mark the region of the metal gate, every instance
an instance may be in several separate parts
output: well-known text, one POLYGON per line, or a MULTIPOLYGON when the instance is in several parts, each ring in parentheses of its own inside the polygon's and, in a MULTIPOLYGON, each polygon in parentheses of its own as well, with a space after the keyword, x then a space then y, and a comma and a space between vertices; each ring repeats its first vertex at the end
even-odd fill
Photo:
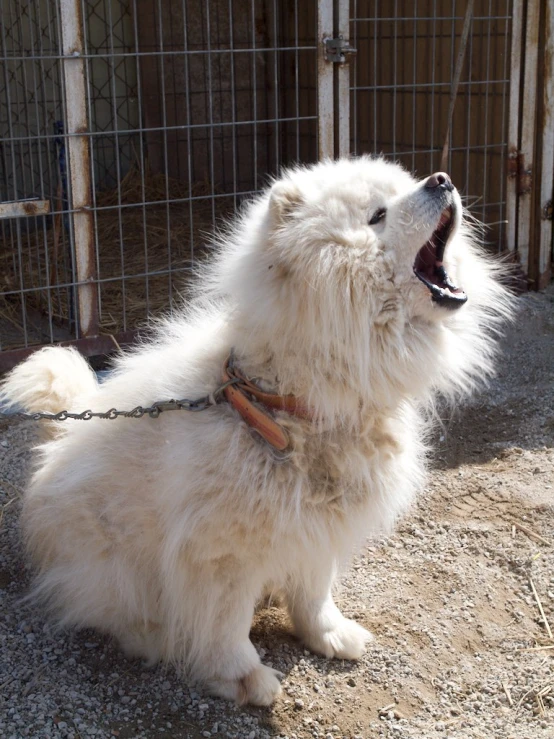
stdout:
POLYGON ((242 199, 259 190, 285 162, 317 160, 318 145, 317 94, 318 15, 316 2, 254 0, 4 0, 0 28, 0 201, 0 335, 0 370, 19 360, 36 346, 55 341, 73 341, 86 354, 104 353, 132 339, 138 326, 154 313, 171 309, 189 279, 195 259, 204 257, 206 234, 236 209, 242 199))
POLYGON ((189 279, 194 261, 206 255, 205 236, 285 164, 362 152, 383 153, 421 175, 447 167, 473 213, 488 225, 483 239, 491 251, 516 253, 532 285, 539 286, 549 278, 553 152, 552 71, 539 63, 545 52, 552 58, 554 0, 390 0, 110 0, 4 0, 0 32, 0 369, 9 367, 39 345, 56 341, 74 341, 85 354, 100 354, 130 340, 149 315, 171 308, 189 279))
POLYGON ((339 107, 335 123, 336 154, 380 153, 391 157, 421 176, 445 168, 451 175, 472 214, 484 224, 483 243, 492 252, 506 255, 519 265, 530 289, 541 289, 552 277, 552 203, 554 168, 554 0, 394 0, 388 3, 381 0, 339 1, 334 30, 346 45, 350 71, 337 74, 335 100, 339 107), (348 48, 357 49, 354 58, 348 48))

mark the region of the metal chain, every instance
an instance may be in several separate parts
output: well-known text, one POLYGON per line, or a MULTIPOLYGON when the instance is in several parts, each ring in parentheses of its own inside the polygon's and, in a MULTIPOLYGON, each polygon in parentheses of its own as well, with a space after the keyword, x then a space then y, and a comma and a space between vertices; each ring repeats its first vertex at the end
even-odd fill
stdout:
POLYGON ((184 410, 194 412, 203 411, 219 403, 219 397, 226 387, 240 382, 240 378, 234 378, 219 386, 212 394, 193 400, 187 399, 163 401, 157 402, 147 407, 138 406, 129 411, 119 410, 112 408, 105 412, 94 412, 90 410, 86 410, 79 413, 74 413, 64 410, 57 413, 40 412, 30 413, 21 412, 7 413, 0 412, 0 419, 14 419, 38 421, 42 420, 57 421, 64 421, 69 419, 78 420, 89 420, 93 418, 112 420, 122 417, 129 418, 141 418, 147 415, 151 418, 158 418, 161 412, 176 410, 184 410))

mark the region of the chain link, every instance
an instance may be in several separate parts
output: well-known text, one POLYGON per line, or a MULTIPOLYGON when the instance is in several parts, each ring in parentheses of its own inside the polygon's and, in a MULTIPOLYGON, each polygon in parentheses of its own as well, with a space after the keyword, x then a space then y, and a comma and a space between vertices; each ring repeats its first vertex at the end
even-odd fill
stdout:
POLYGON ((217 404, 221 394, 226 387, 240 382, 240 378, 233 378, 217 388, 212 395, 205 396, 194 400, 187 399, 163 401, 157 402, 147 407, 138 406, 129 411, 119 410, 112 408, 104 412, 94 412, 90 410, 86 410, 79 413, 74 413, 64 410, 57 413, 40 412, 30 413, 22 412, 6 413, 0 412, 0 419, 14 419, 38 421, 43 420, 55 421, 76 420, 88 420, 95 418, 114 420, 120 417, 137 419, 146 416, 157 419, 162 412, 177 410, 182 410, 194 412, 199 412, 217 404))

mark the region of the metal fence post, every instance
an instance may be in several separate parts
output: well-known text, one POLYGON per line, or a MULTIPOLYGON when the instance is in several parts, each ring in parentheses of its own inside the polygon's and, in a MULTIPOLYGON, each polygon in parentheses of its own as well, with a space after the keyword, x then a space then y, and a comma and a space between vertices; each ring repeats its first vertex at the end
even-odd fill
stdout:
POLYGON ((510 253, 515 254, 517 247, 518 176, 519 158, 520 90, 521 86, 522 56, 523 3, 515 2, 513 8, 511 42, 511 55, 508 132, 508 166, 506 192, 507 238, 507 246, 510 253))
POLYGON ((80 0, 61 0, 60 7, 66 109, 66 132, 68 145, 71 192, 72 226, 71 234, 74 251, 77 286, 78 324, 80 336, 86 337, 98 335, 98 305, 94 248, 90 159, 85 81, 85 66, 83 57, 83 23, 80 0))
POLYGON ((534 152, 536 139, 537 66, 538 59, 540 3, 530 2, 527 7, 524 69, 523 76, 523 98, 521 128, 520 162, 518 168, 518 221, 517 248, 521 267, 525 275, 529 276, 531 272, 530 255, 532 234, 533 206, 533 181, 535 170, 534 152))
MULTIPOLYGON (((338 108, 336 112, 336 118, 338 129, 338 155, 341 157, 348 157, 350 153, 350 64, 344 63, 338 65, 337 75, 338 81, 338 92, 337 96, 338 108)), ((338 34, 347 44, 349 39, 350 17, 350 0, 338 0, 338 34)))
POLYGON ((333 0, 320 0, 317 5, 318 21, 318 76, 317 80, 318 98, 318 156, 320 160, 334 157, 334 76, 333 63, 327 61, 324 39, 333 38, 333 0))
POLYGON ((554 0, 547 0, 545 11, 544 68, 544 74, 542 92, 542 118, 540 122, 540 133, 542 137, 542 155, 540 193, 538 204, 540 209, 539 221, 540 225, 539 248, 536 269, 536 288, 541 289, 547 286, 552 276, 553 213, 554 128, 554 71, 551 66, 554 59, 554 0))

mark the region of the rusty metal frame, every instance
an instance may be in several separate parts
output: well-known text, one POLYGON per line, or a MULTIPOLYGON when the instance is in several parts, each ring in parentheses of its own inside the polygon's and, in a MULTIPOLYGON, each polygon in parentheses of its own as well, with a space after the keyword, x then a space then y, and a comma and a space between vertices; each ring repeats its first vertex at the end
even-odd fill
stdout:
POLYGON ((14 201, 6 201, 0 202, 0 219, 28 217, 34 216, 45 215, 50 212, 50 201, 32 198, 14 201))

